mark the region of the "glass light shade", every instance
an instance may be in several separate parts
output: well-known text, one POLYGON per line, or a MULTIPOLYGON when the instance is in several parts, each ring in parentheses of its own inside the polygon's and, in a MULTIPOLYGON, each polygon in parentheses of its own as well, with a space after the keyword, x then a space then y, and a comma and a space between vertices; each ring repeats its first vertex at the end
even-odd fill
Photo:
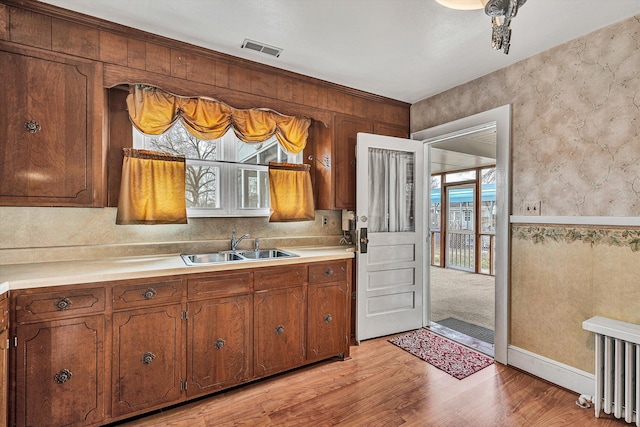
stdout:
POLYGON ((468 10, 483 9, 486 4, 489 0, 437 0, 435 1, 444 6, 452 9, 461 10, 468 10))

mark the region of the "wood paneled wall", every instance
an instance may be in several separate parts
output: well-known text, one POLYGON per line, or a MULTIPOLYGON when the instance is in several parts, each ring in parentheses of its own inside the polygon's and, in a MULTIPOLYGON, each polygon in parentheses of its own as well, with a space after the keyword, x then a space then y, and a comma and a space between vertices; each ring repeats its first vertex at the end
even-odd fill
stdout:
POLYGON ((31 0, 0 0, 0 39, 41 49, 102 62, 104 66, 104 87, 111 87, 125 83, 148 83, 180 95, 199 95, 212 97, 238 108, 264 107, 274 109, 284 114, 310 117, 331 126, 334 113, 365 118, 377 122, 409 127, 409 104, 349 88, 209 50, 31 0))

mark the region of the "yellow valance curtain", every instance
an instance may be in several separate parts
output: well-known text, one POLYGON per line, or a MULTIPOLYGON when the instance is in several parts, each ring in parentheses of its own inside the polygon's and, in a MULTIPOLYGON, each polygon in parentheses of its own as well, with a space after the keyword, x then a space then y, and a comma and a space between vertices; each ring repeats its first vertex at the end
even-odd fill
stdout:
POLYGON ((127 100, 128 111, 132 122, 137 129, 146 134, 158 135, 163 133, 177 121, 181 120, 189 132, 201 139, 216 139, 223 136, 231 126, 238 138, 245 142, 261 142, 275 135, 281 145, 290 153, 297 154, 303 150, 307 141, 310 119, 283 115, 268 109, 252 109, 244 110, 236 109, 214 99, 202 97, 182 97, 168 93, 158 88, 138 84, 131 87, 127 100))
POLYGON ((124 154, 121 184, 116 223, 124 225, 137 224, 187 224, 187 219, 185 193, 185 157, 153 151, 124 148, 124 154))
POLYGON ((280 222, 314 220, 314 202, 309 165, 303 164, 277 163, 270 162, 269 167, 270 201, 271 211, 270 222, 280 222))

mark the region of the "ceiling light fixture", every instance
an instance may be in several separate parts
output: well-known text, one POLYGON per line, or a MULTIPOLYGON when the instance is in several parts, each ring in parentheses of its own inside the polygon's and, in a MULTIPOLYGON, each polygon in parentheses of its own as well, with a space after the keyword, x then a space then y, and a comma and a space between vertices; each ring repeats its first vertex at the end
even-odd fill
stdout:
POLYGON ((503 50, 506 55, 509 51, 511 34, 511 20, 516 16, 519 9, 527 0, 436 0, 437 2, 446 7, 459 10, 471 10, 484 8, 486 14, 492 18, 492 40, 491 38, 492 47, 497 50, 503 50))

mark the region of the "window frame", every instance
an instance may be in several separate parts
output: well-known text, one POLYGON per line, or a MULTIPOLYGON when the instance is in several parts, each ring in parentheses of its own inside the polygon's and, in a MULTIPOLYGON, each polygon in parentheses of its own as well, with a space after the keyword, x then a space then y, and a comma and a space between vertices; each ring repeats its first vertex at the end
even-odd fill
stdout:
MULTIPOLYGON (((246 143, 238 139, 231 127, 222 137, 216 140, 208 140, 217 144, 216 160, 186 158, 185 167, 195 166, 214 167, 219 168, 218 180, 217 184, 219 207, 187 207, 187 217, 192 218, 215 217, 268 217, 271 213, 268 186, 268 164, 254 163, 245 163, 237 160, 239 153, 239 144, 253 144, 255 143, 246 143), (239 175, 242 169, 255 171, 266 174, 266 185, 259 191, 267 193, 259 195, 260 200, 265 200, 266 207, 242 207, 239 198, 243 188, 238 182, 239 175)), ((255 144, 257 146, 256 152, 249 156, 245 156, 245 160, 254 156, 258 158, 274 145, 278 147, 276 161, 301 164, 303 159, 302 152, 296 155, 287 153, 274 136, 266 140, 255 144)), ((133 147, 137 149, 160 150, 151 145, 152 140, 163 135, 145 135, 134 127, 133 132, 133 147)), ((175 125, 185 126, 179 121, 177 121, 167 132, 171 131, 175 125)), ((260 179, 257 186, 260 187, 260 179)), ((185 187, 185 199, 187 195, 185 187)))

